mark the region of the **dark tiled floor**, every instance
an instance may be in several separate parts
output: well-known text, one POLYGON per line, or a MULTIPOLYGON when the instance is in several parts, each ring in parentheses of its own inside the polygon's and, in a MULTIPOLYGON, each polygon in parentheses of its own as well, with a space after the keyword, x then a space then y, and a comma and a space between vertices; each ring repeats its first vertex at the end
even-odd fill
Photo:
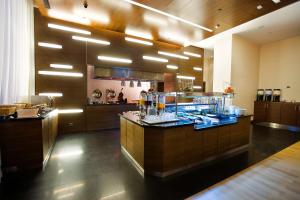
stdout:
POLYGON ((300 140, 300 133, 294 133, 282 130, 271 129, 266 127, 254 126, 252 133, 252 144, 249 152, 234 157, 190 172, 172 177, 164 180, 152 177, 142 178, 120 151, 119 140, 119 131, 115 130, 98 132, 94 132, 83 134, 76 134, 60 136, 57 141, 51 157, 44 171, 35 175, 30 176, 27 180, 18 180, 1 186, 0 199, 20 199, 41 200, 45 199, 82 200, 107 199, 105 200, 120 199, 131 199, 135 200, 150 199, 182 199, 202 190, 203 189, 269 156, 295 142, 300 140))

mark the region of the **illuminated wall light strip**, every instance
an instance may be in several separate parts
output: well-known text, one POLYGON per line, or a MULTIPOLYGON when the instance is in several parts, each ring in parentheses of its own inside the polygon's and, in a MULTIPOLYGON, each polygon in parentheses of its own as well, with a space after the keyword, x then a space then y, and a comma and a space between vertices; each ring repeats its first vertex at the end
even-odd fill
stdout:
POLYGON ((43 96, 52 97, 61 97, 64 95, 61 93, 39 93, 39 96, 43 96))
POLYGON ((193 86, 193 89, 202 89, 202 86, 193 86))
POLYGON ((59 109, 58 112, 60 114, 67 114, 78 113, 82 113, 83 111, 83 109, 59 109))
POLYGON ((192 68, 196 71, 201 71, 204 70, 200 67, 194 67, 192 68))
POLYGON ((147 33, 143 32, 130 29, 126 29, 125 32, 125 34, 134 36, 147 39, 152 40, 153 38, 151 34, 149 33, 147 33))
POLYGON ((167 65, 166 67, 169 69, 178 69, 178 66, 172 65, 167 65))
POLYGON ((177 78, 180 79, 194 80, 196 79, 194 78, 196 77, 188 76, 177 75, 177 78))
POLYGON ((162 11, 145 5, 132 0, 122 0, 132 4, 143 8, 160 14, 171 18, 179 21, 190 25, 207 31, 209 32, 213 32, 214 31, 210 29, 205 27, 192 22, 179 17, 173 15, 162 11))
POLYGON ((50 67, 53 68, 68 69, 73 69, 73 66, 71 65, 57 64, 50 64, 50 67))
POLYGON ((183 59, 187 60, 190 58, 185 56, 184 56, 172 53, 162 51, 158 51, 158 54, 172 57, 183 59))
POLYGON ((190 52, 184 51, 183 53, 186 55, 200 58, 201 56, 202 55, 190 52))
POLYGON ((168 62, 168 59, 161 58, 157 57, 149 56, 143 56, 144 61, 145 60, 148 60, 160 62, 164 62, 164 63, 168 62))
POLYGON ((153 44, 152 42, 145 41, 133 38, 127 37, 125 37, 125 40, 131 42, 142 44, 150 46, 154 45, 153 44))
POLYGON ((48 15, 53 18, 60 19, 66 21, 67 21, 83 24, 87 25, 91 24, 91 21, 89 19, 82 17, 58 11, 51 9, 48 10, 48 15))
POLYGON ((68 72, 51 71, 50 71, 38 71, 38 74, 44 75, 57 76, 62 76, 77 77, 83 77, 83 74, 82 73, 68 72))
POLYGON ((123 58, 112 57, 108 56, 98 56, 98 60, 107 61, 115 62, 126 63, 132 63, 132 60, 123 58))
POLYGON ((77 33, 88 35, 91 35, 91 32, 89 31, 84 30, 70 27, 60 25, 49 23, 48 22, 48 27, 51 28, 65 31, 77 33))
POLYGON ((88 42, 95 43, 103 45, 110 45, 110 42, 102 40, 90 38, 78 36, 72 36, 72 39, 82 41, 88 42))
POLYGON ((51 43, 42 42, 38 42, 38 46, 50 48, 62 49, 62 45, 55 44, 51 43))

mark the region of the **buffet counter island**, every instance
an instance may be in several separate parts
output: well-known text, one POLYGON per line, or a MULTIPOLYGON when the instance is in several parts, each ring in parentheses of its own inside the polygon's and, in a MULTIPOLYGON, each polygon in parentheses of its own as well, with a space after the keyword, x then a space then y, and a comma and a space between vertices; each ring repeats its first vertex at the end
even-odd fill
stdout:
POLYGON ((140 99, 140 111, 131 111, 120 113, 120 140, 122 151, 132 162, 141 174, 152 175, 160 177, 165 177, 182 171, 200 166, 209 162, 235 155, 242 152, 247 151, 250 140, 250 115, 245 114, 242 109, 230 105, 231 99, 233 95, 214 93, 180 93, 153 93, 142 95, 140 99), (162 104, 166 96, 173 96, 175 104, 162 104), (184 103, 177 103, 183 99, 190 99, 184 103))

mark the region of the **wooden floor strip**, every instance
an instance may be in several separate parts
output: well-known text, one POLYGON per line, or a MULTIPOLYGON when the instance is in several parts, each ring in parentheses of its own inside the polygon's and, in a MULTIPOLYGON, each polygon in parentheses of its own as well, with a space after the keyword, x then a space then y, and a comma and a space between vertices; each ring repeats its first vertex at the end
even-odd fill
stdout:
POLYGON ((297 142, 289 147, 256 164, 222 181, 211 187, 188 198, 188 200, 225 200, 264 199, 269 199, 300 200, 300 142, 297 142))

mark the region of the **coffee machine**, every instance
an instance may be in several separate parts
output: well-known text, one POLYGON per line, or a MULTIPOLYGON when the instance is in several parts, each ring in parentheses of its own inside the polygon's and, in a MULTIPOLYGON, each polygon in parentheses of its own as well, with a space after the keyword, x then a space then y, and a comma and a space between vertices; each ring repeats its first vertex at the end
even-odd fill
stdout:
POLYGON ((264 100, 264 92, 265 94, 264 89, 258 89, 257 92, 257 96, 256 101, 260 101, 260 102, 264 100))
POLYGON ((282 89, 274 89, 273 92, 273 102, 280 102, 281 90, 282 89))
POLYGON ((272 100, 273 90, 271 89, 266 89, 265 92, 265 96, 264 94, 265 98, 265 101, 271 102, 272 100))

